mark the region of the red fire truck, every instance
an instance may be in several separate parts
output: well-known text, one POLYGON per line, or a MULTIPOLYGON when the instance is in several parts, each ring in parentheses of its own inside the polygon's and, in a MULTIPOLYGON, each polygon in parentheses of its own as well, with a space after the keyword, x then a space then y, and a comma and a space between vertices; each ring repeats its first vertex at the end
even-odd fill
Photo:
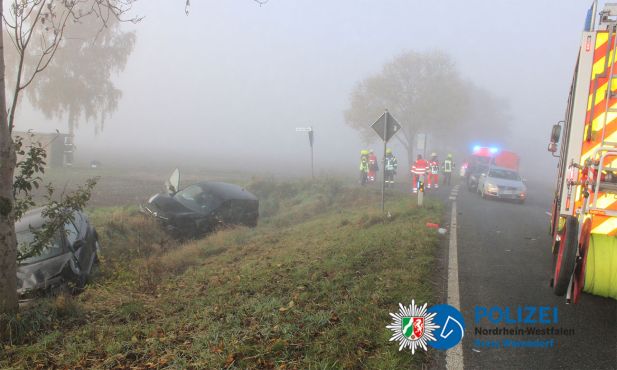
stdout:
POLYGON ((577 302, 583 292, 617 299, 617 64, 617 4, 607 4, 599 14, 599 20, 596 25, 596 1, 589 12, 582 37, 564 120, 553 126, 548 150, 559 159, 558 170, 551 216, 550 232, 552 237, 553 269, 552 287, 555 295, 566 296, 566 302, 577 302))

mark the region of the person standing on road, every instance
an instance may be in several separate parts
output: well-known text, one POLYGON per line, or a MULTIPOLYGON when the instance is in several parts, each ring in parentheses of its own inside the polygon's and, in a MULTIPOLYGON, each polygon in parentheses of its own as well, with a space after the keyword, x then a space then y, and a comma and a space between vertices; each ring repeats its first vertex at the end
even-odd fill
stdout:
POLYGON ((362 150, 361 152, 360 171, 360 182, 363 186, 367 183, 368 177, 369 167, 368 158, 369 152, 366 150, 362 150))
POLYGON ((451 177, 452 171, 455 166, 455 165, 452 158, 452 154, 448 154, 446 160, 444 160, 443 168, 444 176, 444 185, 450 186, 451 184, 451 177))
POLYGON ((413 194, 418 192, 419 183, 422 178, 425 177, 428 172, 429 168, 429 164, 426 160, 422 158, 422 155, 418 154, 417 159, 412 165, 411 170, 412 175, 413 173, 413 194))
POLYGON ((392 149, 386 149, 385 166, 385 183, 386 187, 391 186, 389 187, 394 187, 394 176, 396 175, 397 167, 398 167, 397 158, 392 154, 392 149))
POLYGON ((433 185, 436 190, 439 186, 439 172, 440 168, 438 159, 437 154, 433 152, 431 155, 431 159, 429 163, 430 171, 429 175, 428 176, 428 189, 431 189, 432 185, 433 185))
POLYGON ((379 169, 377 161, 377 158, 373 150, 371 149, 368 156, 368 163, 369 167, 368 176, 368 181, 371 182, 375 182, 376 178, 376 174, 379 169))

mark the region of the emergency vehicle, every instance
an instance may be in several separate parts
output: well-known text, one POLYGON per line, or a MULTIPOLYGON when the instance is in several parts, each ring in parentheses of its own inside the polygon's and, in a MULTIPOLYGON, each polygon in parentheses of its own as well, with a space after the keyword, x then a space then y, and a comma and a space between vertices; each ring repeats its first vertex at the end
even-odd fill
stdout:
POLYGON ((548 150, 559 159, 557 176, 551 215, 550 233, 552 237, 553 266, 552 289, 557 296, 565 295, 567 303, 579 301, 582 292, 617 299, 617 92, 617 67, 615 62, 617 54, 617 4, 606 4, 599 14, 599 21, 596 26, 597 0, 588 12, 569 95, 564 120, 553 126, 548 150))
POLYGON ((496 147, 485 147, 475 146, 471 154, 466 163, 463 164, 464 172, 461 172, 461 176, 466 178, 466 183, 469 191, 475 191, 478 184, 478 179, 481 173, 488 171, 489 167, 497 167, 506 168, 516 172, 519 170, 520 160, 519 156, 514 152, 506 150, 502 150, 496 147))

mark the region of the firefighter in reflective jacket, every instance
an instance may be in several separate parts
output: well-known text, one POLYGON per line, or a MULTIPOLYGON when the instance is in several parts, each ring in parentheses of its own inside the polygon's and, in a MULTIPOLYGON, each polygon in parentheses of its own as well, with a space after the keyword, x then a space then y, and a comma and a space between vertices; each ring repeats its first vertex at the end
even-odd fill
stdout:
POLYGON ((393 187, 394 183, 394 177, 396 173, 398 165, 397 159, 392 153, 392 149, 388 148, 386 151, 385 164, 385 183, 386 187, 393 187))
POLYGON ((368 178, 369 166, 368 157, 369 153, 368 150, 362 150, 361 153, 360 168, 359 166, 360 174, 360 181, 361 185, 365 185, 367 182, 368 178))
POLYGON ((439 173, 440 167, 437 155, 436 153, 432 153, 431 155, 431 159, 429 163, 430 172, 428 175, 428 189, 431 189, 431 187, 438 188, 439 186, 439 173))
POLYGON ((371 182, 375 182, 376 178, 376 174, 379 169, 377 158, 372 148, 369 152, 368 159, 368 164, 369 168, 368 173, 368 181, 371 182))
POLYGON ((421 178, 425 177, 429 169, 429 163, 421 157, 423 155, 418 155, 416 161, 412 164, 411 171, 413 175, 413 192, 416 193, 418 192, 419 182, 421 178))
POLYGON ((452 159, 452 154, 448 154, 446 161, 445 159, 443 163, 444 181, 444 185, 446 185, 450 186, 451 184, 451 177, 452 171, 455 166, 455 165, 452 159))

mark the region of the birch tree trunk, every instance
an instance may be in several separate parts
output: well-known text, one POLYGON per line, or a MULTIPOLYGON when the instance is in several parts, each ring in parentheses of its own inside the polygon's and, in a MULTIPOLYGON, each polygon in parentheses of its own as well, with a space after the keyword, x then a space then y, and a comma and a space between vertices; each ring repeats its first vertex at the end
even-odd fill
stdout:
MULTIPOLYGON (((3 39, 0 36, 0 313, 15 312, 18 307, 18 302, 16 288, 16 238, 14 224, 13 177, 16 164, 16 156, 14 144, 11 135, 12 127, 9 126, 6 105, 4 50, 3 39)), ((3 15, 3 2, 0 0, 0 15, 3 15)), ((2 36, 4 24, 0 21, 0 34, 2 36)))

